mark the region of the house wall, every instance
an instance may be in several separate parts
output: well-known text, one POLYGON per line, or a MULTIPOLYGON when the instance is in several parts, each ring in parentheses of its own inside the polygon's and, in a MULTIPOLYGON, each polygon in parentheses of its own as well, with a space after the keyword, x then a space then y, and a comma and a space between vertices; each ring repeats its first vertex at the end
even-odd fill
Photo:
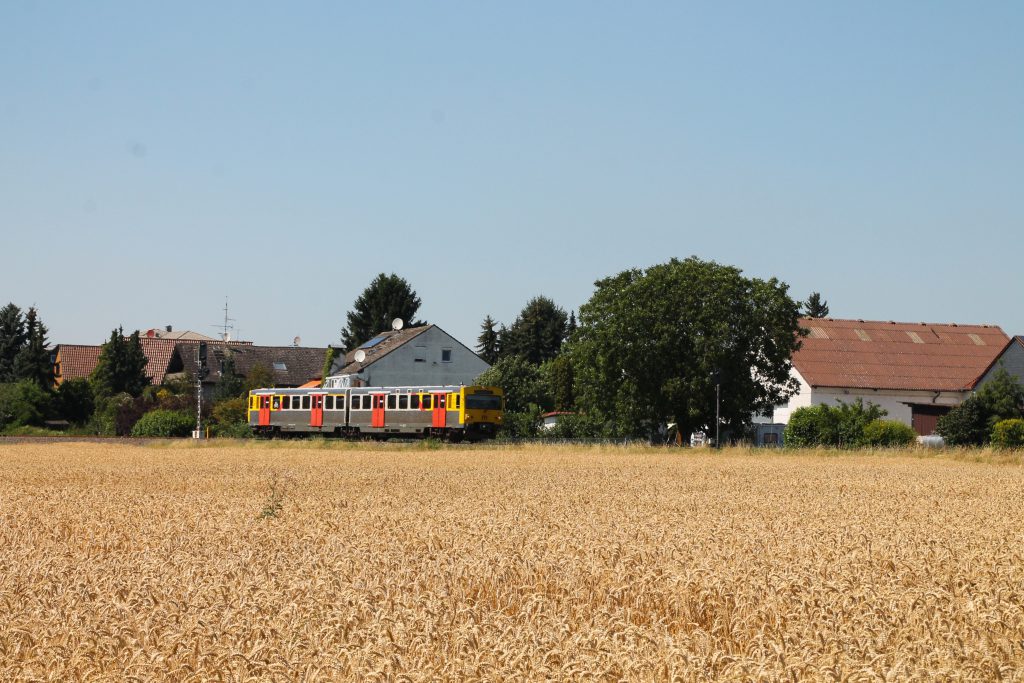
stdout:
POLYGON ((425 386, 471 384, 474 379, 490 367, 487 363, 452 337, 434 326, 366 367, 358 376, 369 386, 425 386), (442 354, 445 349, 451 350, 451 362, 442 361, 442 354))
POLYGON ((823 405, 837 406, 839 401, 852 404, 859 397, 866 403, 871 402, 888 411, 885 419, 896 420, 912 426, 912 408, 909 404, 929 404, 943 406, 957 406, 967 397, 968 392, 902 391, 862 389, 856 388, 811 388, 794 368, 793 372, 800 382, 800 392, 791 398, 788 405, 777 407, 774 413, 774 422, 782 424, 787 424, 793 411, 801 407, 823 405))
POLYGON ((1012 375, 1016 377, 1018 381, 1024 384, 1024 346, 1019 339, 1014 339, 1013 341, 1002 354, 990 370, 980 379, 976 387, 979 388, 991 379, 998 369, 1003 368, 1012 375))

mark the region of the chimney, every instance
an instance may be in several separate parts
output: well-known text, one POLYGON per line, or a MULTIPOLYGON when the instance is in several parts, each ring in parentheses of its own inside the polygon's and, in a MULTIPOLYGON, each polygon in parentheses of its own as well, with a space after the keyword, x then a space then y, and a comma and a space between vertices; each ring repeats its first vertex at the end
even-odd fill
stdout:
POLYGON ((165 329, 167 333, 172 332, 172 325, 166 325, 165 329))

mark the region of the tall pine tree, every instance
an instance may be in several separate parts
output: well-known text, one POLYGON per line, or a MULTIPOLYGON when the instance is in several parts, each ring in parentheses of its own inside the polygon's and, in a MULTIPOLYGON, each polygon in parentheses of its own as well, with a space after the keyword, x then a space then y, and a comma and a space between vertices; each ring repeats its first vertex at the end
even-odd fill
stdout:
POLYGON ((488 314, 481 325, 482 331, 478 338, 477 353, 488 364, 492 365, 498 360, 499 352, 499 335, 495 328, 495 321, 488 314))
POLYGON ((812 292, 804 306, 804 313, 807 317, 814 318, 826 318, 829 314, 829 309, 827 301, 822 300, 820 293, 816 292, 812 292))
POLYGON ((30 380, 42 388, 48 390, 53 387, 53 365, 50 358, 50 352, 47 347, 46 335, 48 330, 39 317, 36 307, 30 307, 24 318, 24 328, 25 344, 16 355, 14 363, 14 373, 16 378, 30 380))
POLYGON ((21 309, 12 302, 0 309, 0 383, 12 382, 16 380, 15 367, 15 360, 26 341, 25 324, 21 309))
POLYGON ((112 331, 110 339, 102 345, 98 363, 92 375, 92 380, 97 397, 105 398, 120 393, 126 393, 132 396, 139 396, 150 382, 150 378, 146 374, 148 360, 141 347, 141 342, 138 329, 125 339, 122 327, 112 331))
POLYGON ((538 365, 557 356, 566 337, 567 316, 564 310, 556 306, 552 300, 543 296, 538 296, 528 302, 520 314, 501 338, 501 355, 520 355, 529 362, 538 365))
POLYGON ((350 351, 383 331, 390 330, 392 321, 396 318, 402 319, 407 327, 414 327, 424 325, 425 321, 413 320, 422 302, 406 280, 393 273, 389 275, 380 273, 354 302, 352 310, 347 313, 347 326, 342 330, 341 341, 346 350, 350 351))

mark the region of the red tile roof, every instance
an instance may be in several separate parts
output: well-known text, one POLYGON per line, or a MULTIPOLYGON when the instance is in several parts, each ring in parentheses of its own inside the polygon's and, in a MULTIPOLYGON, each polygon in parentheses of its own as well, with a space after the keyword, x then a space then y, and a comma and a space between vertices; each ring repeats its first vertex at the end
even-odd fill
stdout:
POLYGON ((793 355, 793 364, 807 383, 814 387, 840 387, 901 390, 962 391, 971 389, 986 369, 1007 344, 1009 338, 998 326, 915 323, 805 318, 800 323, 810 334, 802 339, 802 347, 793 355))
POLYGON ((60 373, 57 378, 62 382, 69 379, 86 378, 90 375, 97 365, 101 348, 100 346, 60 344, 57 349, 57 360, 59 364, 60 373))

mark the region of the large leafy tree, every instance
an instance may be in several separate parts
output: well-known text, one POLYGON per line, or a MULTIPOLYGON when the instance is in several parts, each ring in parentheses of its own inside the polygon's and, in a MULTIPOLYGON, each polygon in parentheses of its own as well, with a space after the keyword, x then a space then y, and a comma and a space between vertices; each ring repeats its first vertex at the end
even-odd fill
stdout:
POLYGON ((478 355, 488 364, 492 365, 498 360, 499 352, 499 336, 498 332, 495 328, 496 323, 488 314, 481 325, 482 331, 478 338, 478 342, 476 350, 478 355))
POLYGON ((520 413, 528 411, 532 406, 547 410, 551 408, 552 403, 541 372, 537 366, 528 362, 520 355, 502 357, 491 367, 474 380, 475 384, 486 386, 497 386, 503 389, 506 409, 512 413, 520 413))
POLYGON ((20 308, 13 303, 9 303, 0 310, 0 383, 15 381, 15 359, 26 342, 25 322, 20 308))
POLYGON ((419 326, 427 323, 413 319, 421 305, 421 301, 407 281, 395 274, 387 275, 381 272, 354 302, 352 310, 347 313, 347 326, 341 331, 341 341, 346 350, 352 350, 382 331, 390 329, 391 322, 396 318, 400 318, 409 326, 419 326))
POLYGON ((520 355, 529 362, 538 365, 555 357, 559 354, 567 332, 567 314, 550 299, 542 295, 530 300, 513 323, 500 337, 501 355, 520 355))
POLYGON ((827 301, 823 300, 820 293, 816 292, 812 292, 804 305, 804 312, 807 317, 814 318, 823 318, 829 316, 829 307, 827 301))
POLYGON ((936 430, 950 445, 982 445, 989 442, 995 424, 1004 420, 1024 417, 1024 388, 1014 376, 1000 367, 987 382, 958 406, 954 408, 946 415, 939 418, 936 430))
POLYGON ((150 378, 146 374, 148 360, 142 348, 139 332, 135 330, 127 339, 123 334, 123 327, 112 331, 109 340, 102 345, 98 363, 92 374, 93 387, 97 397, 104 398, 123 393, 138 397, 150 383, 150 378))
POLYGON ((644 270, 631 269, 597 282, 594 295, 580 310, 579 325, 569 350, 575 377, 578 404, 622 435, 649 435, 662 423, 675 420, 685 443, 695 430, 713 431, 716 407, 716 377, 721 383, 721 413, 724 427, 735 432, 748 425, 753 414, 762 413, 785 400, 797 390, 796 381, 790 377, 791 357, 800 344, 800 305, 788 295, 788 286, 780 281, 744 277, 739 269, 692 257, 682 261, 676 259, 644 270))
POLYGON ((25 344, 18 352, 14 360, 14 373, 17 379, 30 380, 43 389, 48 390, 52 388, 53 382, 53 364, 51 360, 46 337, 48 330, 39 317, 35 307, 30 307, 24 318, 24 330, 25 344))

